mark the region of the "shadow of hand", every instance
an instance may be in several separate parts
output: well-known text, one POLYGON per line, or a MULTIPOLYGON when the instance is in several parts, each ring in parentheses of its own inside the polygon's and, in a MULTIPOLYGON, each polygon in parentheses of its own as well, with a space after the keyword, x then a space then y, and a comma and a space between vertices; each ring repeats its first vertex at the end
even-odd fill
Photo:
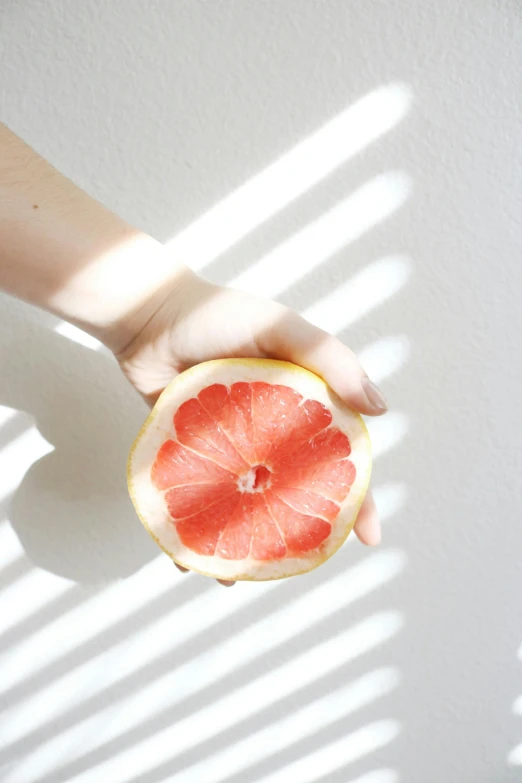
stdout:
POLYGON ((15 494, 10 507, 9 518, 27 555, 37 566, 80 583, 93 584, 127 576, 155 557, 159 552, 137 519, 127 494, 125 469, 128 450, 147 412, 144 404, 131 390, 111 356, 85 348, 53 332, 44 324, 45 318, 15 300, 6 299, 1 302, 7 328, 0 337, 0 352, 3 370, 0 404, 24 411, 31 416, 40 432, 55 450, 33 464, 15 494))

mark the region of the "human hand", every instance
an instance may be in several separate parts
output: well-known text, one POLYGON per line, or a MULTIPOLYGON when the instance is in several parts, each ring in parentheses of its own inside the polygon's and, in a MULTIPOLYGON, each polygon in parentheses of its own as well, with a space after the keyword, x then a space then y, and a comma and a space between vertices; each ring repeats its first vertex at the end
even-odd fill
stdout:
MULTIPOLYGON (((133 328, 126 324, 126 336, 133 334, 131 340, 116 353, 123 372, 146 401, 152 405, 175 375, 198 363, 212 359, 236 357, 263 357, 290 361, 319 374, 351 409, 370 415, 382 415, 387 409, 383 396, 369 380, 352 352, 338 340, 302 319, 297 313, 275 302, 262 300, 239 291, 212 285, 186 270, 176 280, 156 294, 157 303, 147 302, 147 321, 140 324, 140 313, 133 315, 133 328)), ((376 545, 380 540, 380 525, 373 497, 369 491, 362 506, 354 527, 356 535, 366 545, 376 545)))

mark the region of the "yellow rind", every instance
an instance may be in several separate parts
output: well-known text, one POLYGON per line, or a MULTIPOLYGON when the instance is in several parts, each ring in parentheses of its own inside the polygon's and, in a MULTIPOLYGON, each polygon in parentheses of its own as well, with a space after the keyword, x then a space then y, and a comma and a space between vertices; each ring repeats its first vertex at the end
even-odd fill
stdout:
MULTIPOLYGON (((167 397, 174 386, 184 382, 191 374, 195 374, 202 366, 211 367, 225 364, 229 365, 258 366, 285 367, 287 371, 297 374, 306 374, 321 382, 330 393, 339 399, 323 379, 306 369, 288 362, 278 360, 254 358, 246 359, 231 358, 227 359, 212 360, 198 365, 185 371, 174 378, 161 394, 149 415, 140 429, 131 447, 127 462, 127 482, 129 494, 138 517, 149 534, 163 552, 169 556, 173 562, 182 567, 189 568, 184 562, 177 558, 161 544, 158 538, 150 529, 139 509, 132 481, 131 463, 136 449, 140 441, 157 415, 162 398, 167 397)), ((283 574, 260 579, 248 574, 234 575, 234 581, 275 581, 311 572, 328 560, 342 547, 353 529, 356 519, 369 487, 371 472, 371 467, 365 476, 364 491, 361 491, 359 501, 353 507, 353 519, 347 530, 346 535, 340 540, 338 545, 325 556, 314 561, 301 571, 295 571, 290 575, 283 574)), ((358 417, 362 432, 366 438, 368 449, 371 456, 371 442, 368 430, 362 417, 358 413, 351 411, 358 417)), ((218 579, 223 578, 222 575, 199 570, 191 565, 190 570, 201 575, 218 579)))

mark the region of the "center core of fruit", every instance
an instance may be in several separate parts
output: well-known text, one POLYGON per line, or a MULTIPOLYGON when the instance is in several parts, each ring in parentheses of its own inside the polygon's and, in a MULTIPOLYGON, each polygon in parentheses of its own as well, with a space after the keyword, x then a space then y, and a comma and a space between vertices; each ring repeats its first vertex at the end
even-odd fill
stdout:
POLYGON ((271 472, 263 465, 255 465, 247 473, 239 477, 238 484, 239 491, 248 493, 261 492, 265 490, 270 484, 270 480, 271 472))

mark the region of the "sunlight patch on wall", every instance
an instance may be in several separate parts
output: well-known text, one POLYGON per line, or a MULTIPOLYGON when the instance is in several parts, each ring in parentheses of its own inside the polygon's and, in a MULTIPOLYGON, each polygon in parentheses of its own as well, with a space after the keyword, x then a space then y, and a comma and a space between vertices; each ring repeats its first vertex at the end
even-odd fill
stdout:
POLYGON ((242 273, 229 282, 231 286, 266 297, 274 298, 280 295, 293 284, 318 267, 330 257, 396 211, 406 201, 411 189, 410 178, 400 170, 382 174, 367 182, 344 200, 296 233, 262 258, 252 264, 242 273))
POLYGON ((218 203, 170 241, 168 245, 174 257, 184 259, 197 271, 201 271, 209 263, 326 177, 396 125, 406 114, 411 104, 412 94, 408 86, 396 83, 378 88, 345 110, 218 203))
POLYGON ((104 346, 100 341, 77 327, 67 322, 63 321, 55 326, 53 330, 55 333, 92 350, 99 351, 104 350, 104 346))
POLYGON ((405 414, 394 411, 390 411, 384 417, 378 418, 367 418, 366 422, 370 435, 372 443, 374 460, 388 453, 394 448, 403 440, 407 433, 409 428, 408 418, 405 414))
MULTIPOLYGON (((25 559, 25 553, 18 539, 9 524, 0 525, 0 576, 1 574, 1 569, 5 568, 13 564, 18 560, 25 559)), ((0 590, 1 597, 4 587, 0 590)), ((4 607, 1 612, 3 613, 4 607)))
POLYGON ((256 783, 288 783, 288 781, 299 781, 299 783, 313 783, 338 769, 356 761, 387 745, 397 737, 400 731, 399 721, 388 719, 369 724, 333 742, 325 744, 318 750, 303 756, 293 763, 289 764, 272 774, 258 778, 256 783))
MULTIPOLYGON (((31 670, 32 677, 57 661, 63 660, 63 675, 49 684, 46 680, 43 692, 33 689, 29 703, 30 716, 20 724, 27 730, 34 724, 38 725, 40 704, 44 715, 46 701, 51 698, 56 708, 72 706, 83 698, 79 688, 73 685, 84 677, 89 680, 99 668, 101 655, 105 658, 104 677, 96 677, 99 691, 135 671, 142 656, 126 655, 134 648, 138 651, 147 645, 147 640, 154 639, 154 653, 158 656, 200 630, 199 619, 201 611, 209 611, 217 623, 235 609, 248 604, 251 599, 249 594, 237 594, 232 604, 223 601, 219 589, 203 592, 183 602, 181 606, 151 622, 146 622, 138 629, 134 628, 130 639, 125 633, 113 646, 100 644, 97 653, 90 654, 85 662, 74 667, 67 665, 67 655, 75 651, 77 657, 82 647, 94 639, 102 640, 104 632, 131 618, 144 607, 171 594, 175 600, 175 577, 171 560, 159 554, 157 558, 148 564, 132 577, 132 585, 128 580, 107 586, 103 591, 48 624, 37 633, 4 653, 0 658, 0 666, 10 690, 26 679, 28 662, 32 661, 31 670), (34 647, 39 649, 38 661, 34 660, 34 647), (176 636, 171 635, 173 623, 178 629, 176 636), (73 638, 69 632, 72 625, 77 629, 73 638), (129 602, 126 597, 132 589, 133 601, 129 602)), ((14 711, 9 731, 17 732, 16 715, 14 711)), ((275 589, 277 584, 273 581, 268 589, 275 589)), ((25 702, 19 701, 17 706, 23 707, 25 702)), ((2 733, 0 746, 5 737, 2 733)), ((89 690, 91 696, 97 691, 89 690)))
MULTIPOLYGON (((507 760, 509 765, 518 767, 522 765, 522 743, 512 749, 508 755, 507 760)), ((512 713, 518 717, 522 717, 522 693, 514 702, 512 708, 512 713)), ((517 657, 522 661, 522 645, 518 651, 517 657)))
POLYGON ((391 482, 379 485, 373 488, 373 494, 381 522, 387 521, 405 507, 408 496, 408 490, 407 485, 403 482, 391 482))
POLYGON ((203 780, 212 779, 213 783, 225 783, 231 775, 244 771, 251 778, 250 767, 257 762, 268 760, 279 751, 286 750, 293 744, 298 744, 334 723, 388 694, 397 686, 399 679, 397 671, 391 667, 372 671, 353 682, 346 683, 340 676, 338 686, 306 706, 296 710, 278 720, 272 722, 265 728, 249 735, 246 739, 231 745, 184 772, 186 783, 199 783, 203 780))
POLYGON ((0 405, 0 427, 2 427, 10 421, 19 415, 17 410, 6 406, 0 405))
MULTIPOLYGON (((107 712, 107 718, 116 707, 119 717, 113 727, 119 733, 154 714, 165 693, 172 694, 168 703, 172 706, 235 670, 238 660, 245 664, 304 631, 313 622, 321 621, 391 580, 405 568, 405 554, 394 550, 378 553, 284 605, 279 611, 266 615, 253 626, 245 628, 211 649, 193 657, 191 661, 193 676, 189 681, 180 670, 175 668, 147 683, 142 682, 139 691, 129 690, 128 696, 106 710, 93 714, 90 720, 95 725, 107 712)), ((99 677, 100 657, 94 656, 81 666, 67 670, 64 675, 53 680, 44 688, 19 702, 11 712, 10 721, 1 738, 2 747, 44 724, 48 715, 48 704, 52 701, 54 711, 68 709, 112 685, 127 679, 130 685, 132 675, 144 661, 139 652, 145 644, 152 651, 146 666, 173 647, 178 647, 197 630, 201 630, 199 623, 198 601, 190 601, 187 605, 134 633, 130 639, 123 639, 103 654, 104 677, 99 677), (79 688, 78 683, 97 683, 87 690, 79 688), (174 626, 177 634, 171 633, 174 626)), ((214 591, 216 619, 227 614, 221 593, 214 591)), ((208 612, 212 593, 205 593, 199 600, 208 612)), ((247 605, 252 598, 247 595, 241 603, 247 605)), ((74 727, 86 727, 89 719, 74 727)), ((105 739, 111 737, 107 731, 105 739)))
MULTIPOLYGON (((1 592, 3 608, 0 617, 0 633, 3 633, 42 608, 58 596, 71 589, 73 583, 38 568, 34 568, 28 573, 12 583, 1 592)), ((8 683, 7 679, 2 682, 8 683)))
MULTIPOLYGON (((393 297, 406 283, 410 275, 411 261, 405 256, 391 256, 367 265, 364 269, 327 295, 316 302, 302 314, 305 318, 328 332, 338 333, 352 325, 387 300, 393 297)), ((380 359, 384 352, 380 351, 380 359)))
POLYGON ((405 365, 409 358, 410 354, 410 340, 404 335, 396 335, 384 337, 367 346, 358 352, 358 358, 361 364, 369 376, 375 383, 380 383, 394 375, 405 365))
MULTIPOLYGON (((151 758, 157 765, 174 758, 176 747, 185 750, 255 713, 316 679, 318 672, 325 673, 362 655, 394 636, 402 626, 402 616, 396 612, 384 612, 369 617, 354 627, 350 628, 310 649, 305 649, 275 670, 245 685, 242 689, 240 704, 234 693, 215 700, 203 710, 190 714, 184 719, 155 731, 153 735, 140 741, 134 742, 121 753, 110 753, 110 758, 98 765, 90 763, 83 774, 76 775, 71 779, 78 783, 87 782, 95 768, 101 779, 109 780, 113 783, 126 783, 130 776, 145 773, 151 766, 151 758)), ((27 761, 27 774, 38 772, 41 777, 44 758, 40 751, 27 761)), ((140 726, 139 701, 137 696, 135 711, 135 719, 140 726)), ((125 719, 127 708, 120 707, 119 720, 125 719)), ((49 757, 49 769, 54 767, 49 757)), ((240 653, 234 661, 242 659, 240 653)), ((375 748, 381 746, 377 741, 375 748)))
POLYGON ((348 783, 397 783, 399 779, 399 775, 395 770, 387 769, 377 769, 379 770, 374 770, 369 773, 355 779, 350 780, 348 783))
MULTIPOLYGON (((48 622, 43 628, 12 648, 2 651, 0 658, 0 668, 5 674, 4 681, 11 688, 26 678, 29 665, 33 676, 46 666, 60 659, 66 660, 67 653, 78 650, 82 645, 95 637, 101 637, 104 631, 113 627, 121 620, 134 614, 144 605, 174 589, 172 566, 161 554, 157 556, 166 562, 164 568, 159 568, 156 559, 147 564, 136 574, 132 576, 132 602, 124 600, 130 585, 124 582, 119 582, 106 586, 99 594, 87 599, 74 608, 56 617, 54 621, 48 622), (34 660, 34 649, 39 650, 38 661, 34 660), (74 637, 69 633, 72 626, 76 629, 74 637)), ((22 593, 20 601, 25 600, 22 593)))
POLYGON ((509 753, 508 758, 508 763, 513 766, 522 766, 522 744, 519 744, 509 753))

